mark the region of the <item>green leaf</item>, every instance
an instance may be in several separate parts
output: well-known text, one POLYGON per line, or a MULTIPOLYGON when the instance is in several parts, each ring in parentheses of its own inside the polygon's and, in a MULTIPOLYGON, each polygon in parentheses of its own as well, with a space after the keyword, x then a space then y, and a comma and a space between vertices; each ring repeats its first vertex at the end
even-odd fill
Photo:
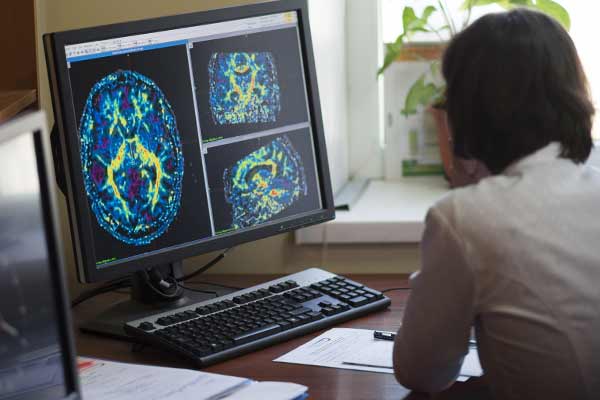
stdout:
POLYGON ((421 18, 426 24, 429 18, 437 9, 433 6, 429 6, 427 7, 426 7, 421 18))
POLYGON ((418 20, 413 8, 408 6, 403 8, 403 26, 404 34, 406 35, 411 29, 411 24, 418 20))
POLYGON ((482 6, 501 3, 507 1, 505 0, 464 0, 464 1, 460 7, 461 10, 468 10, 468 9, 473 7, 482 6))
POLYGON ((423 75, 412 85, 405 99, 405 104, 400 113, 406 117, 416 114, 418 106, 427 106, 432 104, 434 100, 440 96, 441 89, 432 83, 425 83, 425 76, 423 75))
POLYGON ((440 59, 439 59, 432 61, 430 64, 430 73, 434 78, 442 75, 441 74, 442 63, 440 59))
POLYGON ((379 68, 377 75, 381 75, 394 61, 402 52, 403 43, 401 39, 398 43, 388 44, 386 46, 386 52, 384 60, 383 66, 379 68))
POLYGON ((513 6, 524 6, 529 7, 533 6, 533 0, 509 0, 508 2, 513 6))
POLYGON ((556 2, 552 0, 537 0, 535 5, 533 7, 546 14, 554 18, 568 31, 570 28, 571 23, 570 16, 567 10, 562 6, 556 2))

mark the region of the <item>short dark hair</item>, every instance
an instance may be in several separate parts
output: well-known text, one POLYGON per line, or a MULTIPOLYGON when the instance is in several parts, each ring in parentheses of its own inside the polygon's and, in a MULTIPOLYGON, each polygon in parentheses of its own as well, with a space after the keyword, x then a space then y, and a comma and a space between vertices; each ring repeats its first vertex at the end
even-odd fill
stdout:
POLYGON ((591 132, 594 112, 585 75, 575 47, 569 35, 557 21, 539 12, 520 8, 507 12, 485 15, 453 38, 445 52, 443 59, 443 74, 446 81, 446 106, 454 144, 454 153, 459 157, 481 160, 492 173, 500 173, 512 163, 544 147, 551 142, 558 142, 562 145, 561 157, 570 159, 576 163, 587 161, 593 146, 591 132))

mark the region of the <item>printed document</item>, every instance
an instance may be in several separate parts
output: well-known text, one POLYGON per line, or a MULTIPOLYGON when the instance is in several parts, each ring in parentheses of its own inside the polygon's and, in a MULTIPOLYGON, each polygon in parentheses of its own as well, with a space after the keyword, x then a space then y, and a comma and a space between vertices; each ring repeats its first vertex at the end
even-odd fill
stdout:
MULTIPOLYGON (((275 360, 277 362, 311 365, 335 368, 387 373, 393 373, 393 363, 392 359, 393 341, 374 339, 372 330, 343 328, 333 328, 325 333, 275 360)), ((471 348, 465 359, 460 374, 463 380, 472 376, 480 376, 483 372, 480 365, 476 348, 471 348)))

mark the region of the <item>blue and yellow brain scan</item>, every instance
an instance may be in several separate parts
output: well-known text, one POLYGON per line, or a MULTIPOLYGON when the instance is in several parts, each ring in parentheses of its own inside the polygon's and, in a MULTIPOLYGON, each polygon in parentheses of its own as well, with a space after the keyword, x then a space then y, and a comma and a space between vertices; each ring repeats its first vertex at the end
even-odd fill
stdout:
POLYGON ((232 209, 232 228, 237 229, 249 227, 265 222, 288 208, 303 195, 307 195, 307 188, 306 177, 302 160, 299 153, 295 150, 288 137, 282 136, 242 158, 230 169, 224 170, 225 197, 232 209))
POLYGON ((274 56, 269 52, 258 52, 254 53, 242 52, 212 54, 209 63, 209 80, 210 84, 209 101, 213 122, 217 125, 231 125, 247 123, 269 123, 276 122, 281 108, 280 97, 280 88, 274 56))
POLYGON ((164 234, 178 213, 181 198, 184 163, 181 143, 174 113, 163 92, 151 79, 136 72, 119 70, 106 76, 95 84, 88 95, 80 123, 81 157, 86 192, 92 210, 100 226, 118 240, 136 246, 145 245, 164 234))

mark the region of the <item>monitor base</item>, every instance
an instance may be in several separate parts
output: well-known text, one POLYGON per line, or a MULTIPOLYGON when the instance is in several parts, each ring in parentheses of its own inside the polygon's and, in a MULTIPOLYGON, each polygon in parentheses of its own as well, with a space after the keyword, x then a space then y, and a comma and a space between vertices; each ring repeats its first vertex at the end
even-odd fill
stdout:
POLYGON ((231 293, 236 290, 210 285, 194 285, 193 290, 185 289, 178 284, 176 280, 181 280, 184 276, 182 262, 178 261, 135 272, 131 277, 132 290, 129 299, 114 303, 107 309, 93 318, 79 325, 82 332, 102 335, 122 340, 133 341, 124 331, 124 326, 126 322, 143 318, 182 307, 187 306, 231 293), (158 281, 168 281, 167 288, 158 281))
MULTIPOLYGON (((192 292, 186 290, 184 296, 175 301, 146 304, 131 299, 114 303, 106 310, 94 317, 80 324, 79 328, 82 332, 100 335, 127 341, 134 341, 131 337, 127 335, 123 329, 125 322, 146 317, 160 312, 164 312, 181 307, 204 301, 215 297, 213 294, 192 292)), ((209 285, 194 285, 194 289, 205 290, 218 293, 218 296, 223 296, 236 291, 232 289, 226 289, 209 285)))

